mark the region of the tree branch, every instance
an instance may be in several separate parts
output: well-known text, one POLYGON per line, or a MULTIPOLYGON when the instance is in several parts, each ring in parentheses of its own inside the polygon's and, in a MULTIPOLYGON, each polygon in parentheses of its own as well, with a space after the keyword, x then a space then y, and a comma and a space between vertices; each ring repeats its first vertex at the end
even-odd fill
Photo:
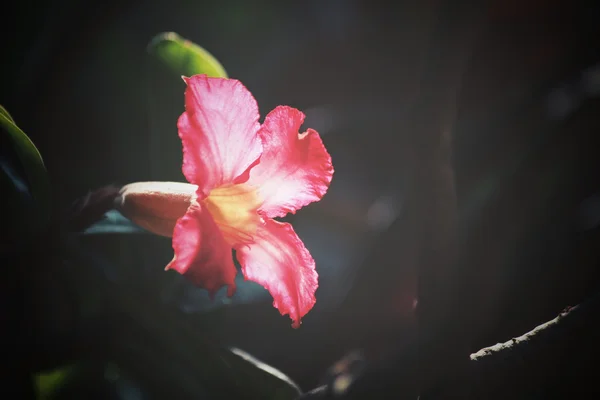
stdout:
POLYGON ((538 395, 546 388, 546 395, 562 398, 574 398, 575 391, 583 393, 589 398, 591 393, 600 393, 600 387, 595 380, 586 379, 587 364, 585 360, 594 362, 600 355, 600 318, 600 292, 584 303, 566 310, 555 318, 512 340, 482 349, 471 355, 472 373, 471 377, 473 398, 500 399, 509 399, 529 398, 533 395, 538 395))
MULTIPOLYGON (((592 394, 600 394, 600 386, 596 382, 594 371, 588 368, 600 357, 600 318, 600 292, 578 306, 569 308, 553 319, 516 338, 480 350, 470 356, 468 384, 471 390, 469 398, 494 400, 544 398, 575 398, 580 395, 584 398, 593 398, 592 394)), ((358 372, 353 374, 351 366, 332 376, 328 385, 317 388, 304 394, 300 399, 348 399, 379 398, 413 399, 415 395, 415 368, 419 355, 414 345, 405 347, 391 358, 379 363, 373 363, 364 368, 354 368, 358 372), (340 391, 339 379, 346 381, 346 387, 340 391)), ((435 399, 447 398, 448 394, 442 391, 437 394, 435 399)))

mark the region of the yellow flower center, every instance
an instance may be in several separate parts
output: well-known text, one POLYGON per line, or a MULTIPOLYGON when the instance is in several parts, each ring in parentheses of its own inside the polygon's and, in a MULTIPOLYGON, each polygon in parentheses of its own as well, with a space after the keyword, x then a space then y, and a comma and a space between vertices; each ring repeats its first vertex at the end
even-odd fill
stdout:
POLYGON ((260 221, 260 217, 257 211, 262 202, 258 194, 258 189, 246 184, 238 184, 219 187, 212 190, 209 194, 207 198, 202 201, 203 205, 208 209, 223 235, 228 244, 232 246, 253 243, 253 238, 260 221))

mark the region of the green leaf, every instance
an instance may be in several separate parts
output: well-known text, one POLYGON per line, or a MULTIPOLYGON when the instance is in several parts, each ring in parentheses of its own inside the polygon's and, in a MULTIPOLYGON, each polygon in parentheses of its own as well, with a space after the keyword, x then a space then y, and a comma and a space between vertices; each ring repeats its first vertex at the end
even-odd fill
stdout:
POLYGON ((218 77, 227 78, 228 76, 225 70, 218 60, 205 49, 173 32, 167 32, 156 35, 150 42, 148 46, 148 52, 161 60, 176 73, 179 75, 190 76, 198 74, 205 74, 211 77, 218 77))
POLYGON ((18 230, 26 230, 30 232, 38 232, 46 226, 50 218, 51 201, 50 194, 50 182, 41 155, 31 140, 15 123, 3 106, 0 110, 0 124, 2 135, 3 150, 12 150, 13 154, 4 153, 0 161, 1 180, 3 197, 7 198, 12 207, 5 212, 14 213, 8 216, 21 225, 18 230))
POLYGON ((104 214, 104 218, 87 228, 83 233, 87 235, 92 234, 128 234, 137 233, 148 234, 151 233, 138 226, 114 209, 104 214))
POLYGON ((0 106, 0 114, 4 115, 6 118, 10 120, 10 122, 14 123, 14 120, 6 109, 1 105, 0 106))
POLYGON ((51 398, 55 391, 63 385, 70 377, 76 368, 74 364, 70 364, 48 372, 37 374, 35 377, 35 383, 38 400, 42 400, 51 398))

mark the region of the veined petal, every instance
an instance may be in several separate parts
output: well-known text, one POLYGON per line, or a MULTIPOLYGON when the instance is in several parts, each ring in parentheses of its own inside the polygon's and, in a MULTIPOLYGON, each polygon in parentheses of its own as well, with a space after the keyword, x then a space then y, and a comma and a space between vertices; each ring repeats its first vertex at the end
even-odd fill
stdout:
POLYGON ((318 275, 315 269, 315 263, 312 257, 289 223, 282 223, 266 218, 258 227, 254 237, 255 243, 246 246, 236 247, 237 257, 242 267, 242 271, 246 279, 256 282, 265 287, 274 298, 273 305, 284 315, 288 314, 293 321, 293 327, 297 328, 300 324, 302 317, 308 313, 315 303, 315 293, 318 286, 318 275))
POLYGON ((194 202, 188 209, 185 215, 178 220, 173 231, 173 237, 172 242, 175 255, 172 261, 167 265, 166 269, 173 269, 190 279, 193 283, 208 290, 212 297, 223 285, 228 285, 228 296, 234 295, 235 287, 234 279, 237 272, 233 264, 232 249, 226 242, 209 212, 199 204, 194 202))
POLYGON ((278 106, 267 115, 259 133, 263 143, 263 152, 259 164, 251 169, 248 184, 258 187, 260 196, 265 201, 259 210, 268 217, 283 217, 289 212, 293 213, 297 210, 310 203, 321 199, 327 191, 333 175, 333 168, 330 156, 326 150, 318 133, 311 129, 299 135, 299 129, 304 120, 304 114, 298 110, 287 106, 278 106))
POLYGON ((262 152, 262 145, 257 133, 260 127, 258 120, 259 116, 257 104, 250 92, 238 80, 218 78, 210 78, 205 75, 197 75, 184 79, 187 84, 185 95, 186 110, 178 120, 179 135, 183 144, 183 172, 188 181, 199 186, 200 199, 206 197, 212 189, 225 185, 245 182, 248 178, 248 169, 257 163, 262 152))

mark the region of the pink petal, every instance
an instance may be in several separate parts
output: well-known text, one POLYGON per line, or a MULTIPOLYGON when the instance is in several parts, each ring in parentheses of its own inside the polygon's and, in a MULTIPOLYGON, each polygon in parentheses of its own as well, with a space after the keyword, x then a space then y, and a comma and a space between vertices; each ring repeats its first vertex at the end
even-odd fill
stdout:
POLYGON ((299 129, 304 120, 304 114, 298 110, 287 106, 278 106, 267 115, 259 133, 263 142, 264 150, 259 164, 250 170, 250 179, 248 183, 259 188, 259 192, 264 201, 260 211, 269 217, 283 217, 289 212, 293 213, 309 203, 320 200, 326 192, 332 179, 333 169, 330 156, 326 150, 318 133, 310 128, 305 133, 299 134, 299 129))
POLYGON ((183 144, 183 173, 189 182, 198 185, 201 198, 206 197, 212 189, 226 184, 243 183, 248 179, 248 169, 257 163, 262 152, 262 145, 257 133, 260 127, 258 120, 259 116, 257 104, 250 92, 238 80, 218 78, 210 78, 205 75, 196 75, 189 78, 184 78, 187 84, 185 95, 186 110, 178 120, 179 135, 183 144))
POLYGON ((223 285, 228 285, 228 296, 234 295, 235 287, 234 279, 237 272, 233 264, 232 249, 226 242, 208 210, 202 208, 199 204, 194 202, 188 209, 185 215, 178 220, 174 228, 172 242, 175 255, 172 261, 167 265, 166 269, 173 269, 190 279, 193 283, 208 290, 212 297, 223 285))
POLYGON ((236 248, 238 259, 242 267, 242 271, 246 279, 259 283, 269 291, 274 299, 273 305, 284 315, 288 314, 293 321, 293 327, 298 328, 301 318, 308 313, 315 303, 315 292, 318 286, 318 275, 315 269, 315 263, 312 257, 289 223, 281 223, 267 218, 260 224, 254 237, 255 243, 236 248))

